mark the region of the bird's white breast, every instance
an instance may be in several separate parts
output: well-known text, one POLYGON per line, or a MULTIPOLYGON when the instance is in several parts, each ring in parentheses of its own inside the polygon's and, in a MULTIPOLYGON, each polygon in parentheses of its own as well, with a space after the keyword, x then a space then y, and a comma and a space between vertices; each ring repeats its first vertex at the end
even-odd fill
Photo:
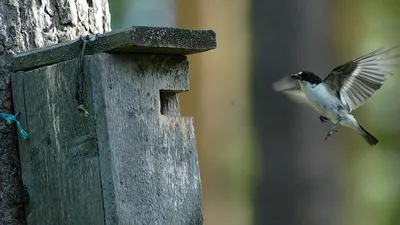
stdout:
POLYGON ((326 117, 327 117, 333 121, 336 121, 338 116, 339 106, 343 105, 342 104, 338 98, 329 90, 328 90, 326 86, 321 83, 317 85, 304 82, 301 82, 301 85, 304 92, 306 96, 315 109, 319 112, 326 117))

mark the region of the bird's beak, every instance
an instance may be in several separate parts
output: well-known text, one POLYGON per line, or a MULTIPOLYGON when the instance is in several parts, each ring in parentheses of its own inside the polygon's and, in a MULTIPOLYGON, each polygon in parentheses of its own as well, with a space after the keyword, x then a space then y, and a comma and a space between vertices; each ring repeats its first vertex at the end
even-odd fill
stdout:
POLYGON ((297 74, 295 74, 291 75, 291 78, 294 79, 299 80, 300 78, 301 77, 297 74))

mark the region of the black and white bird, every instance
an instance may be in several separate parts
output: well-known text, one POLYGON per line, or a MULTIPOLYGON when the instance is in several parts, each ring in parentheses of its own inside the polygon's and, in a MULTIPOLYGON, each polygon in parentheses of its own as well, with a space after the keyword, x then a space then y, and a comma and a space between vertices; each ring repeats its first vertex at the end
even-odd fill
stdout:
POLYGON ((293 87, 284 79, 274 83, 274 89, 284 93, 296 100, 309 103, 321 114, 320 118, 321 122, 331 121, 333 125, 326 136, 325 141, 334 132, 337 125, 339 124, 353 129, 363 136, 366 141, 371 145, 376 145, 379 141, 359 124, 351 112, 366 102, 373 94, 377 90, 381 87, 383 83, 399 65, 397 61, 400 55, 394 55, 399 46, 394 47, 384 46, 374 51, 352 60, 344 64, 333 69, 327 77, 323 80, 318 76, 311 72, 305 71, 292 75, 291 78, 297 80, 301 87, 293 87))

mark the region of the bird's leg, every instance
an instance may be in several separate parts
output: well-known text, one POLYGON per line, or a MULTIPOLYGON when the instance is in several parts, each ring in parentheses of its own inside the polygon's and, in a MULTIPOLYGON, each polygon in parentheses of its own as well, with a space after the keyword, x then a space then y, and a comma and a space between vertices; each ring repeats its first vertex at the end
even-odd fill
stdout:
POLYGON ((329 119, 327 117, 321 116, 319 118, 321 122, 322 123, 326 123, 329 119))
POLYGON ((337 132, 337 130, 335 130, 336 127, 342 120, 340 117, 339 120, 335 123, 334 124, 331 128, 326 137, 325 140, 325 142, 328 138, 329 137, 331 136, 333 132, 337 132))

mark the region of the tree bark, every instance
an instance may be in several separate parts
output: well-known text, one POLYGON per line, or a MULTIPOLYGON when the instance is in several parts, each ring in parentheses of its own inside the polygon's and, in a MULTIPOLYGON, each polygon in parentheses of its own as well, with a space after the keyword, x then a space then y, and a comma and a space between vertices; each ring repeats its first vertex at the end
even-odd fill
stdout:
MULTIPOLYGON (((110 30, 110 17, 108 4, 108 0, 43 0, 39 1, 25 0, 16 1, 0 0, 0 106, 2 112, 10 113, 14 113, 11 92, 12 94, 10 79, 12 67, 4 60, 1 60, 1 56, 8 54, 13 54, 31 49, 66 41, 77 38, 78 36, 105 32, 110 30)), ((16 134, 15 129, 4 128, 0 130, 0 224, 14 225, 25 224, 24 201, 28 201, 23 194, 23 187, 21 179, 20 163, 16 140, 16 134)))

